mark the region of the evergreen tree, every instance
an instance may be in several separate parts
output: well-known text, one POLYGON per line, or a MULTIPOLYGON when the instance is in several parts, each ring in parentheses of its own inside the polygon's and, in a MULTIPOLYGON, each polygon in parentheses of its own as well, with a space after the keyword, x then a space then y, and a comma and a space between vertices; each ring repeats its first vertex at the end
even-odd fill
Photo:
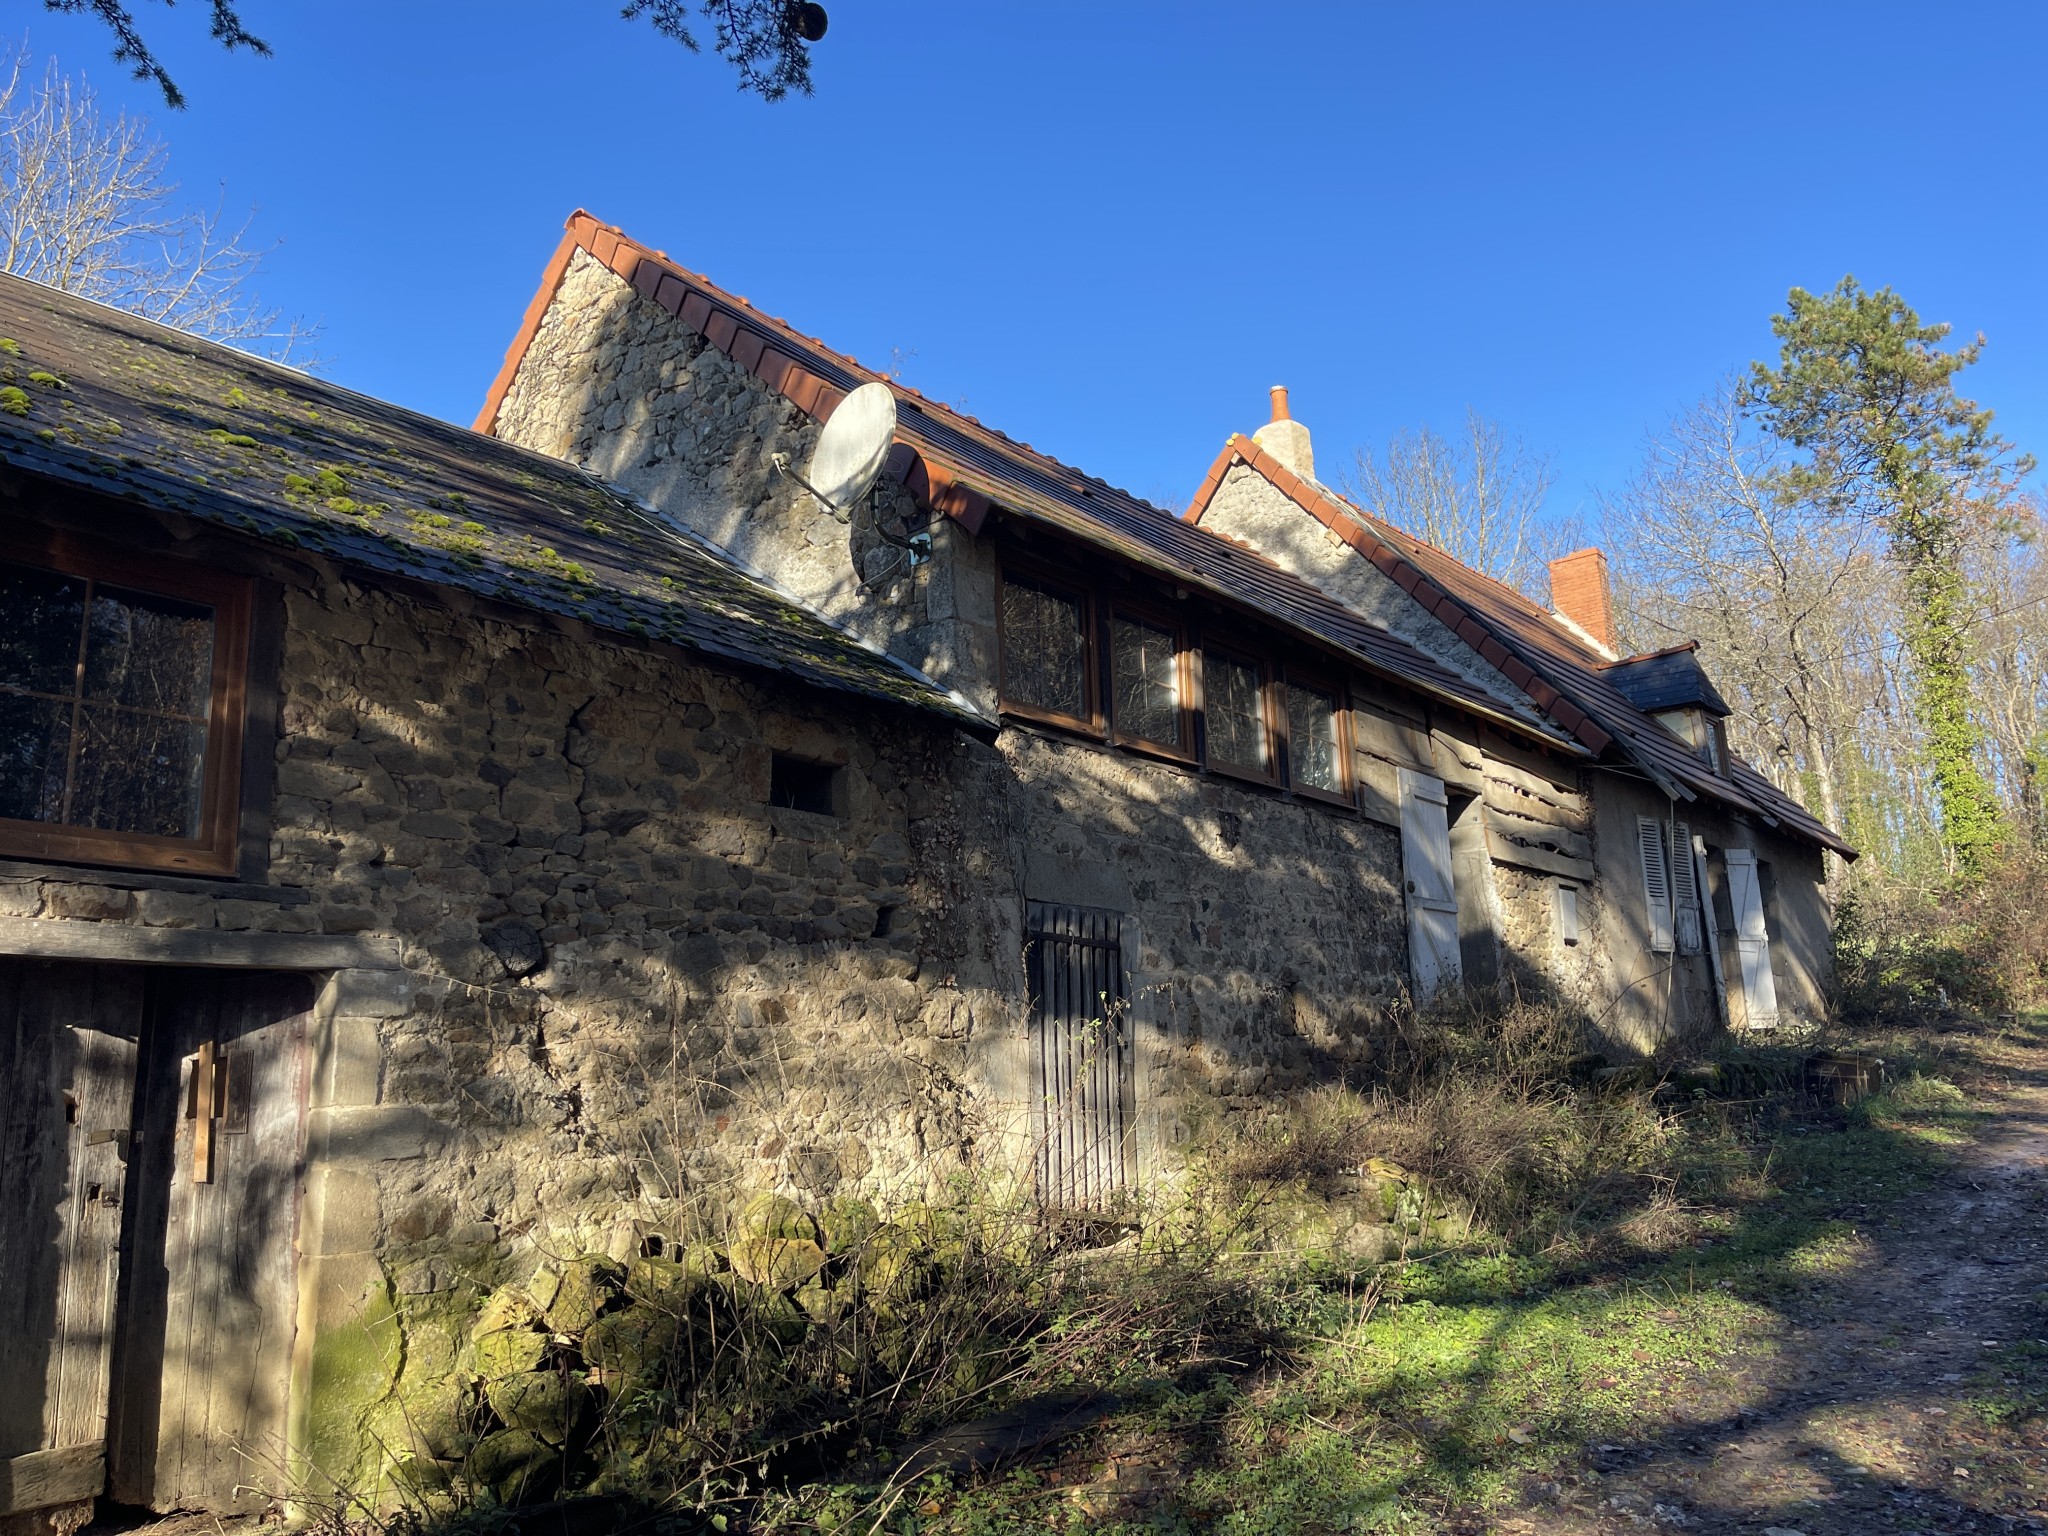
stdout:
POLYGON ((1950 325, 1926 323, 1889 287, 1866 293, 1851 275, 1825 295, 1792 288, 1787 312, 1772 319, 1781 347, 1779 366, 1753 365, 1747 401, 1765 428, 1805 456, 1777 473, 1775 489, 1786 497, 1807 497, 1878 521, 1901 574, 1906 610, 1900 617, 1902 642, 1917 674, 1914 702, 1935 784, 1944 850, 1953 869, 1966 875, 1980 871, 2003 835, 1997 799, 1978 761, 1979 731, 1971 709, 1969 677, 1969 585, 1963 559, 1970 519, 1997 514, 2033 463, 1992 429, 1993 413, 1956 394, 1954 376, 1981 356, 1984 338, 1944 351, 1950 325))

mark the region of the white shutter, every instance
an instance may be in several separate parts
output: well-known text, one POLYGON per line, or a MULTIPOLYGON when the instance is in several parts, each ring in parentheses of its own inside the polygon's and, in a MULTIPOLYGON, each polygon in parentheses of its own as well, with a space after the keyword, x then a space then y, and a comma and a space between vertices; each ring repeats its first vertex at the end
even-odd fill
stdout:
POLYGON ((1752 1028, 1770 1028, 1778 1021, 1767 926, 1753 850, 1729 848, 1724 855, 1735 922, 1748 1026, 1752 1028))
POLYGON ((1580 932, 1577 887, 1561 884, 1555 888, 1557 929, 1560 941, 1565 945, 1574 946, 1580 942, 1580 932))
POLYGON ((1403 857, 1412 977, 1417 1001, 1426 1000, 1441 987, 1462 980, 1455 889, 1447 819, 1447 797, 1441 779, 1404 768, 1398 770, 1403 857))
POLYGON ((1662 822, 1656 818, 1638 817, 1639 848, 1647 910, 1647 923, 1650 949, 1656 953, 1669 953, 1673 948, 1673 918, 1672 899, 1662 822))
POLYGON ((1686 955, 1698 955, 1702 949, 1702 925, 1700 893, 1695 879, 1690 829, 1686 823, 1674 823, 1667 866, 1673 883, 1676 942, 1678 951, 1686 955))

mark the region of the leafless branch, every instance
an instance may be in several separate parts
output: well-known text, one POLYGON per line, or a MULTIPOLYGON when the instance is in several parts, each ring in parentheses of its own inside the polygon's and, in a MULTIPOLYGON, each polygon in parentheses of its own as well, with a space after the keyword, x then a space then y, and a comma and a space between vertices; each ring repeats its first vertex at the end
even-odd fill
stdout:
POLYGON ((250 285, 266 252, 247 243, 249 224, 229 225, 219 204, 210 210, 182 202, 180 185, 169 176, 167 147, 143 118, 103 115, 91 88, 48 63, 39 81, 30 79, 25 48, 0 53, 0 269, 197 334, 303 366, 316 328, 261 305, 250 285))

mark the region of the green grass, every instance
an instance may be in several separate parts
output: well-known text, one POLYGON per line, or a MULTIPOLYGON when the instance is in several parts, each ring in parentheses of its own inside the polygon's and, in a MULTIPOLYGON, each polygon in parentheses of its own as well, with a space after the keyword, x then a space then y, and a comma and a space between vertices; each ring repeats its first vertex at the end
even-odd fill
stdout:
MULTIPOLYGON (((1661 1252, 1613 1249, 1478 1252, 1382 1274, 1377 1308, 1358 1305, 1358 1275, 1342 1288, 1329 1277, 1288 1299, 1298 1345, 1286 1370, 1159 1390, 1106 1423, 1092 1455, 1119 1454, 1152 1467, 1165 1495, 1120 1521, 1114 1483, 1060 1488, 1058 1472, 1027 1471, 957 1491, 928 1488, 898 1499, 878 1528, 906 1536, 1006 1536, 1027 1531, 1212 1532, 1220 1536, 1322 1536, 1326 1532, 1430 1530, 1444 1509, 1497 1507, 1599 1444, 1639 1442, 1666 1434, 1707 1387, 1743 1394, 1735 1359, 1773 1350, 1786 1301, 1854 1271, 1866 1247, 1858 1226, 1926 1186, 1979 1113, 1950 1085, 1915 1078, 1835 1118, 1810 1117, 1765 1137, 1698 1124, 1679 1159, 1678 1188, 1700 1207, 1686 1237, 1661 1252)), ((851 1489, 816 1489, 771 1512, 764 1530, 868 1530, 878 1511, 851 1489)), ((1983 1415, 1996 1421, 2041 1411, 2048 1346, 2015 1344, 1997 1377, 2022 1387, 1986 1382, 1983 1415)))

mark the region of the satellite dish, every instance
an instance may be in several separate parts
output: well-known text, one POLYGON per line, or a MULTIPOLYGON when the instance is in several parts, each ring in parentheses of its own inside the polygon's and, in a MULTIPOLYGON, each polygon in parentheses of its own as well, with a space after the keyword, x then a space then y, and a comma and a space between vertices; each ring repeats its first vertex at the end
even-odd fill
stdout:
POLYGON ((837 520, 847 522, 853 506, 871 490, 882 469, 894 439, 897 417, 893 393, 887 384, 877 381, 859 386, 843 399, 821 431, 805 473, 797 474, 782 455, 776 455, 775 464, 799 483, 837 520))

